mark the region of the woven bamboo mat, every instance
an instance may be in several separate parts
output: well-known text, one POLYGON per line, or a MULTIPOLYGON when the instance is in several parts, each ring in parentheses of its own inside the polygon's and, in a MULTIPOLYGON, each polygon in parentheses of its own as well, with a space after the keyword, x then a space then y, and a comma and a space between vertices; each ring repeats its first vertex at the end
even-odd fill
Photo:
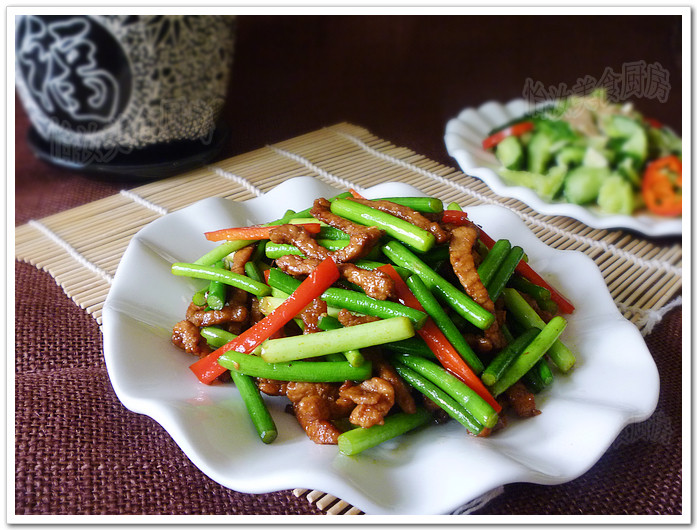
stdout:
MULTIPOLYGON (((681 302, 676 296, 682 289, 682 244, 658 245, 628 232, 593 229, 571 218, 540 215, 518 200, 498 197, 481 181, 377 137, 357 126, 343 123, 272 145, 175 177, 151 183, 17 227, 15 233, 15 257, 48 272, 72 300, 101 324, 101 311, 120 259, 133 235, 151 221, 207 197, 216 196, 242 202, 261 195, 290 178, 311 175, 341 189, 352 187, 357 190, 386 182, 400 181, 447 202, 456 201, 464 207, 482 204, 495 204, 507 207, 518 214, 539 239, 554 248, 581 251, 593 259, 598 266, 620 311, 646 334, 670 307, 681 302)), ((303 496, 327 513, 361 513, 343 501, 317 491, 295 490, 296 495, 303 496)))

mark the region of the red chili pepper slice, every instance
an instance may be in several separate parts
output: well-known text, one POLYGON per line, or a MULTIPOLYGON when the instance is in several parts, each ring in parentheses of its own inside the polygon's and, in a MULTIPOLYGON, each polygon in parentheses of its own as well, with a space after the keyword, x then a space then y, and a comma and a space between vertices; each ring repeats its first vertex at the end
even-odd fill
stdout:
POLYGON ((642 181, 642 196, 647 207, 653 214, 674 217, 682 215, 682 164, 679 158, 673 154, 656 160, 647 165, 642 181))
MULTIPOLYGON (((223 229, 204 233, 205 237, 211 241, 257 240, 270 239, 270 232, 278 226, 268 226, 254 225, 256 226, 239 227, 223 229)), ((303 223, 296 225, 303 228, 310 233, 320 233, 320 223, 303 223)))
POLYGON ((533 129, 535 125, 530 121, 523 121, 525 122, 520 122, 507 127, 489 136, 482 141, 482 147, 485 149, 489 149, 495 146, 509 136, 519 136, 533 129))
POLYGON ((444 223, 452 224, 460 226, 468 222, 467 214, 465 212, 456 210, 444 210, 441 220, 444 223))
POLYGON ((644 120, 646 123, 652 127, 659 129, 663 127, 663 124, 659 121, 653 118, 651 118, 645 117, 644 120))

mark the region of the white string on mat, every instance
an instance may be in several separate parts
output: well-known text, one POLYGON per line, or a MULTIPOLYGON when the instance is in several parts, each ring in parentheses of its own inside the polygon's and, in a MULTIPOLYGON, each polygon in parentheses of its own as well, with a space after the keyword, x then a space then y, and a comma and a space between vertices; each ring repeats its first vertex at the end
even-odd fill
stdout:
POLYGON ((640 329, 643 336, 650 334, 653 330, 656 324, 660 322, 669 311, 677 307, 682 305, 682 297, 680 296, 661 308, 657 310, 651 308, 645 309, 633 306, 629 306, 619 302, 617 304, 621 311, 640 316, 639 317, 635 325, 640 329))
MULTIPOLYGON (((682 277, 682 268, 673 265, 664 261, 652 259, 646 260, 632 254, 614 245, 605 242, 564 230, 524 212, 512 210, 522 219, 532 225, 541 227, 552 232, 563 235, 579 243, 585 244, 592 248, 598 249, 623 258, 640 267, 651 269, 664 270, 679 277, 682 277)), ((506 207, 502 202, 488 197, 480 193, 430 171, 428 171, 413 164, 379 151, 366 144, 360 139, 344 132, 332 131, 332 132, 349 140, 368 153, 381 159, 408 169, 430 179, 455 189, 484 203, 506 207)))
POLYGON ((225 170, 219 167, 212 165, 206 167, 217 175, 232 181, 242 186, 246 189, 251 193, 258 197, 263 195, 263 191, 256 187, 248 180, 242 177, 225 170))
POLYGON ((73 247, 63 239, 47 227, 38 221, 34 220, 30 220, 27 224, 38 230, 52 241, 60 246, 74 259, 84 267, 96 274, 106 281, 110 286, 114 280, 113 276, 90 261, 81 254, 73 247))
POLYGON ((268 145, 266 146, 281 156, 286 157, 295 161, 327 179, 336 183, 345 188, 352 188, 358 192, 366 191, 365 189, 347 180, 332 174, 316 165, 300 155, 281 149, 272 145, 268 145))
POLYGON ((133 192, 129 190, 122 189, 119 193, 123 196, 130 199, 136 203, 145 207, 163 216, 169 213, 167 209, 152 202, 147 200, 133 192))
MULTIPOLYGON (((336 497, 317 490, 310 490, 299 488, 295 488, 292 493, 297 497, 305 497, 312 504, 331 515, 358 515, 363 513, 361 510, 336 497)), ((482 508, 492 500, 504 492, 504 486, 499 486, 476 498, 470 501, 454 510, 450 515, 463 515, 470 514, 482 508)))
POLYGON ((361 510, 338 498, 317 490, 310 490, 299 488, 295 488, 292 493, 298 498, 303 497, 311 504, 316 506, 330 515, 360 515, 364 513, 361 510))

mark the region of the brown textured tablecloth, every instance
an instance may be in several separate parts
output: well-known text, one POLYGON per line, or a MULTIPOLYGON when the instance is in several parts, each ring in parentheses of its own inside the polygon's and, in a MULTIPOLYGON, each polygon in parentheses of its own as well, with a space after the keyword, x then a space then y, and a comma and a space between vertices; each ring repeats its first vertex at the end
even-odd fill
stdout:
MULTIPOLYGON (((636 101, 640 109, 681 131, 680 17, 408 17, 259 16, 240 17, 231 88, 224 116, 232 132, 219 160, 341 121, 351 121, 398 145, 404 145, 439 162, 454 165, 442 142, 445 122, 467 106, 520 97, 527 78, 549 86, 569 85, 586 75, 599 79, 607 67, 619 73, 627 63, 659 64, 670 72, 670 94, 665 103, 647 96, 636 101)), ((15 264, 15 514, 323 514, 321 509, 288 491, 259 495, 245 495, 219 486, 195 468, 162 428, 149 418, 126 411, 114 394, 103 362, 101 336, 96 322, 69 299, 48 274, 20 261, 15 264)), ((657 411, 645 422, 626 427, 597 465, 577 479, 557 487, 514 483, 475 514, 487 515, 524 514, 644 514, 669 515, 682 514, 682 310, 672 309, 645 339, 660 372, 661 390, 657 411)), ((34 158, 25 140, 29 124, 18 102, 16 117, 15 221, 18 225, 134 187, 139 181, 112 181, 54 168, 34 158)), ((663 238, 669 244, 678 238, 663 238)))

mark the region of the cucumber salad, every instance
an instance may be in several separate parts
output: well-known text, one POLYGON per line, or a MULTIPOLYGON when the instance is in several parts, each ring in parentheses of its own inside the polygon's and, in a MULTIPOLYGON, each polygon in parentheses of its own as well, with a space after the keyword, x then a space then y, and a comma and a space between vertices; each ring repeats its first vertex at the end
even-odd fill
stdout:
POLYGON ((620 105, 607 100, 604 90, 598 90, 587 96, 573 96, 527 114, 491 131, 482 143, 482 147, 493 152, 502 166, 497 171, 508 185, 529 187, 547 202, 558 201, 593 207, 603 214, 631 215, 642 209, 663 217, 679 217, 682 213, 682 141, 670 128, 643 116, 629 103, 620 105))

